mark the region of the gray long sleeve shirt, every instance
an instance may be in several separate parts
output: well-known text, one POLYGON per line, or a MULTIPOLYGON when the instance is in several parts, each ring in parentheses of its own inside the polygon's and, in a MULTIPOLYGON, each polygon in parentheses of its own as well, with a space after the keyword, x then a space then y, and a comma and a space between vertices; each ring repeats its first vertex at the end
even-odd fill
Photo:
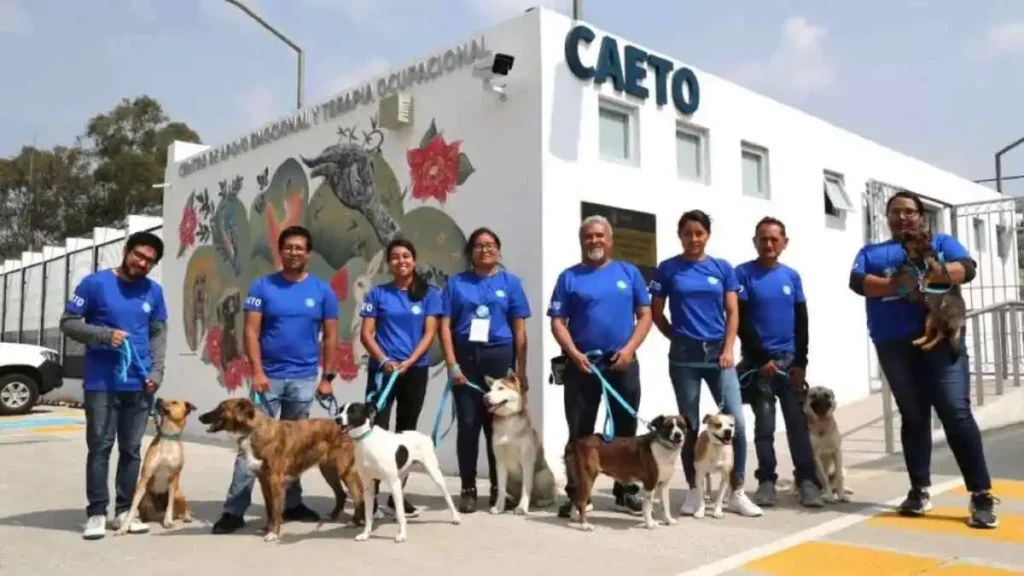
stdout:
MULTIPOLYGON (((84 345, 94 345, 110 343, 114 332, 113 328, 88 324, 83 316, 73 314, 65 310, 62 315, 60 322, 60 329, 67 337, 84 345)), ((152 365, 147 378, 157 385, 162 383, 165 364, 167 341, 167 327, 166 322, 149 322, 149 346, 152 365)))

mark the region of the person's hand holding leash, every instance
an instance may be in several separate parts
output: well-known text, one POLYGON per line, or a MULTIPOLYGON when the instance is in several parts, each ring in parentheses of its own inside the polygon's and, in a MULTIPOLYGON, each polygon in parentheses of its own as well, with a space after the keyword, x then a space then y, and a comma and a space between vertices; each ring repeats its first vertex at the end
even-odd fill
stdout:
POLYGON ((404 375, 407 371, 412 365, 412 362, 408 359, 397 364, 396 369, 400 375, 404 375))
POLYGON ((400 367, 400 364, 397 362, 392 360, 388 360, 383 366, 382 368, 385 373, 389 374, 400 367))
POLYGON ((779 370, 773 361, 769 360, 768 362, 759 368, 760 375, 766 378, 771 378, 778 374, 779 370))
POLYGON ((111 345, 116 348, 121 346, 122 344, 128 336, 128 333, 122 330, 114 329, 111 336, 111 345))
POLYGON ((457 365, 453 365, 448 368, 450 377, 453 381, 453 385, 464 385, 468 381, 466 377, 458 367, 457 365))
POLYGON ((729 368, 735 366, 734 358, 732 350, 723 350, 723 351, 719 358, 719 364, 721 368, 729 368))
POLYGON ((332 383, 325 379, 321 379, 318 385, 317 390, 317 394, 321 397, 326 397, 333 396, 333 388, 332 383))
POLYGON ((609 366, 609 370, 619 371, 623 371, 627 369, 631 363, 634 357, 634 351, 625 346, 613 355, 611 365, 609 366))
POLYGON ((591 367, 589 359, 587 358, 585 354, 578 352, 573 352, 568 354, 568 355, 571 360, 582 373, 591 374, 591 367))
POLYGON ((153 395, 155 394, 159 387, 159 385, 149 379, 145 379, 145 390, 146 394, 153 395))
POLYGON ((254 391, 258 393, 264 393, 270 390, 270 385, 269 380, 264 373, 260 373, 253 376, 252 386, 251 386, 254 391))

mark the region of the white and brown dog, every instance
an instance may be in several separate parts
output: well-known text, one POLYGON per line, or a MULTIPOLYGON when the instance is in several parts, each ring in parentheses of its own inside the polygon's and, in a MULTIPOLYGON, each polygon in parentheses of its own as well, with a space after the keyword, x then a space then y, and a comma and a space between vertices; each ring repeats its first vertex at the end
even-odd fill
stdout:
POLYGON ((192 521, 192 516, 180 484, 180 476, 185 464, 184 449, 180 437, 185 427, 188 415, 197 409, 194 405, 186 401, 157 399, 155 405, 157 416, 157 432, 147 449, 142 462, 141 472, 127 517, 115 534, 124 536, 137 517, 146 523, 160 521, 165 529, 173 529, 175 520, 179 519, 187 523, 192 521))
POLYGON ((694 461, 698 507, 693 514, 693 518, 704 518, 706 509, 706 495, 711 489, 711 475, 717 473, 719 477, 718 491, 714 498, 714 506, 711 512, 713 518, 719 519, 724 516, 723 507, 726 498, 731 492, 730 482, 734 464, 733 439, 735 432, 735 416, 723 413, 705 415, 703 422, 705 426, 696 440, 694 461))
POLYGON ((823 500, 827 502, 848 502, 851 491, 845 487, 845 470, 843 466, 842 439, 834 414, 837 405, 833 391, 825 386, 812 386, 807 389, 802 404, 807 423, 818 481, 822 488, 823 500))
POLYGON ((685 417, 680 415, 664 415, 656 417, 649 425, 650 430, 646 435, 630 437, 615 437, 608 443, 599 435, 591 435, 567 443, 565 454, 566 471, 575 482, 574 502, 580 521, 579 528, 588 532, 594 528, 586 519, 586 510, 596 478, 601 472, 621 482, 642 482, 644 490, 643 511, 644 524, 649 530, 658 526, 653 517, 653 506, 654 492, 658 489, 666 525, 675 525, 678 521, 671 516, 669 487, 679 465, 681 448, 690 426, 685 417))
POLYGON ((452 515, 451 522, 456 525, 461 523, 461 518, 447 489, 431 439, 425 434, 413 430, 397 433, 375 426, 376 409, 372 404, 352 402, 342 405, 335 420, 339 429, 349 435, 355 446, 355 462, 364 490, 365 525, 363 531, 355 537, 357 541, 366 541, 372 532, 373 522, 374 480, 379 480, 390 488, 400 530, 395 538, 395 542, 405 542, 407 538, 407 523, 404 511, 403 485, 412 464, 419 463, 441 492, 452 515))
POLYGON ((555 501, 557 487, 554 474, 546 461, 540 436, 534 427, 526 406, 522 384, 511 369, 506 377, 499 379, 484 377, 489 389, 483 396, 483 401, 492 417, 493 432, 491 441, 495 458, 498 497, 490 512, 498 515, 505 511, 507 494, 519 503, 515 510, 515 514, 528 514, 531 505, 542 508, 549 506, 555 501))

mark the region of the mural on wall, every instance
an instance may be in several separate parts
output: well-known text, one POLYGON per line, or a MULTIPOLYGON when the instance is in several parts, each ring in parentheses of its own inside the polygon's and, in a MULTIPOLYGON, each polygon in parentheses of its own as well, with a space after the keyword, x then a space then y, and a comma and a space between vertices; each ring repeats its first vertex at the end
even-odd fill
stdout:
MULTIPOLYGON (((311 156, 289 157, 274 169, 267 167, 250 179, 241 174, 219 182, 216 198, 212 200, 207 189, 193 191, 188 197, 179 224, 179 259, 191 249, 184 280, 183 326, 189 348, 217 370, 219 383, 229 394, 249 384, 253 373, 242 347, 243 316, 241 305, 253 280, 282 268, 276 241, 281 230, 297 224, 310 229, 315 250, 308 271, 329 283, 340 306, 338 364, 329 368, 347 382, 356 378, 368 355, 359 341, 359 308, 370 287, 391 280, 383 247, 399 236, 407 238, 417 246, 417 268, 431 283, 442 289, 450 276, 467 268, 462 250, 467 236, 442 208, 476 170, 458 141, 447 141, 433 119, 417 146, 390 160, 383 153, 384 136, 374 116, 368 119, 369 131, 358 126, 338 128, 338 142, 311 156), (408 178, 408 184, 401 184, 391 162, 406 164, 400 174, 408 178), (255 197, 247 208, 241 197, 255 197), (406 211, 407 200, 416 207, 406 211)), ((437 367, 442 361, 438 342, 434 343, 431 366, 437 367)))

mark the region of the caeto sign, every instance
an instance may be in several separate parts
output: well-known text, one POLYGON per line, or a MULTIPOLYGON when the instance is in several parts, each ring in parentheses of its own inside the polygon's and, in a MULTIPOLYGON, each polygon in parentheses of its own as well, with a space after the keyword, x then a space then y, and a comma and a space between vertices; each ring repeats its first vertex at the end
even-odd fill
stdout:
POLYGON ((642 100, 647 100, 650 91, 643 83, 649 72, 654 76, 655 99, 659 106, 667 104, 670 93, 674 106, 681 114, 689 116, 697 111, 700 101, 700 90, 698 81, 693 71, 685 67, 675 69, 673 62, 625 43, 621 56, 617 40, 605 35, 601 41, 596 63, 592 66, 585 65, 580 58, 580 43, 591 44, 596 38, 596 34, 590 27, 581 24, 572 28, 565 37, 564 52, 566 63, 574 75, 581 80, 593 80, 596 84, 610 81, 617 92, 623 92, 642 100))

